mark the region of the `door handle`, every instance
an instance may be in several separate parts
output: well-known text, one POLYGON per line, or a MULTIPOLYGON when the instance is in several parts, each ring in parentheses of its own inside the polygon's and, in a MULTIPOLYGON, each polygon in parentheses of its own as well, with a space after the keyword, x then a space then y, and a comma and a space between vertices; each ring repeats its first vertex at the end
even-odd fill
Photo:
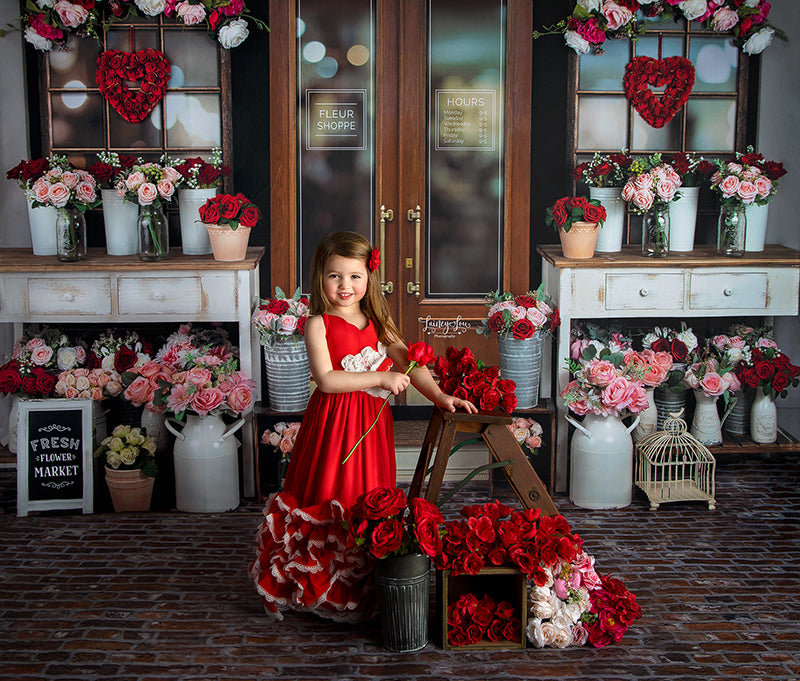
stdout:
POLYGON ((389 281, 385 281, 385 260, 386 256, 385 245, 385 228, 386 222, 391 222, 394 216, 392 208, 387 210, 382 204, 380 209, 379 232, 379 247, 381 254, 381 263, 379 267, 379 276, 381 283, 381 291, 385 294, 391 294, 393 291, 393 282, 389 281))
POLYGON ((415 224, 415 280, 407 282, 406 289, 408 294, 413 294, 420 298, 420 263, 421 241, 421 211, 418 204, 415 209, 409 209, 407 212, 407 220, 415 224))

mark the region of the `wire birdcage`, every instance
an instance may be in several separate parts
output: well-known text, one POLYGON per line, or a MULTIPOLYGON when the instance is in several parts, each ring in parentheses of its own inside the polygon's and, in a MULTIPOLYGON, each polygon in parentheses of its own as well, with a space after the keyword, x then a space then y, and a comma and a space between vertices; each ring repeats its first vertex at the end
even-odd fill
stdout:
POLYGON ((684 410, 678 412, 670 414, 664 422, 664 430, 658 431, 640 440, 636 445, 636 461, 635 484, 643 490, 650 500, 650 510, 656 510, 661 503, 683 501, 706 501, 709 509, 715 509, 715 459, 709 450, 687 431, 686 422, 680 417, 684 410))

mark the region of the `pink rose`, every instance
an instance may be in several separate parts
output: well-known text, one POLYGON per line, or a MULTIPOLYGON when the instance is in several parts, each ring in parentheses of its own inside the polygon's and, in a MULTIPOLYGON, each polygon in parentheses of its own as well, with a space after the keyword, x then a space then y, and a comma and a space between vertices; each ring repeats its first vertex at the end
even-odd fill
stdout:
POLYGON ((188 26, 195 25, 203 21, 206 15, 204 7, 200 4, 191 4, 185 0, 183 2, 179 2, 176 6, 177 16, 188 26))
POLYGON ((53 355, 53 351, 48 345, 43 345, 33 349, 31 353, 31 362, 38 366, 45 366, 51 359, 53 355))
POLYGON ((167 398, 167 408, 171 411, 177 414, 182 412, 188 407, 192 400, 192 395, 190 392, 190 386, 187 384, 179 384, 174 386, 167 398))
POLYGON ((186 372, 186 382, 196 385, 197 387, 201 387, 207 384, 211 381, 211 372, 207 369, 200 367, 193 367, 186 372))
POLYGON ((79 182, 79 178, 77 174, 73 172, 69 171, 64 171, 61 176, 61 182, 71 189, 75 188, 79 182))
POLYGON ((601 10, 607 22, 609 30, 614 31, 629 23, 633 17, 632 12, 628 9, 619 5, 612 0, 606 0, 603 5, 601 10))
POLYGON ((649 190, 653 184, 653 177, 651 173, 643 173, 633 178, 634 189, 645 189, 649 190))
POLYGON ((661 199, 665 201, 671 201, 675 196, 678 185, 666 179, 658 180, 656 187, 656 191, 661 199))
POLYGON ((142 364, 138 369, 140 375, 150 379, 156 375, 162 370, 160 366, 155 360, 151 360, 142 364))
POLYGON ((76 186, 76 195, 80 201, 87 203, 91 203, 95 201, 97 197, 95 188, 89 182, 82 182, 76 186))
POLYGON ((38 347, 41 347, 45 345, 45 341, 40 337, 36 337, 32 338, 26 343, 25 348, 30 351, 38 347))
POLYGON ((163 179, 157 183, 157 190, 160 197, 166 199, 170 199, 174 193, 175 189, 174 184, 168 180, 163 179))
POLYGON ((150 401, 152 396, 152 386, 147 378, 142 376, 137 376, 134 380, 123 393, 124 397, 137 407, 150 401))
POLYGON ((720 190, 725 198, 729 198, 735 195, 739 189, 740 181, 735 175, 727 175, 719 184, 720 190))
POLYGON ((212 387, 202 389, 195 393, 191 401, 191 407, 200 415, 206 415, 214 409, 220 406, 224 401, 224 394, 217 388, 212 387))
POLYGON ((35 182, 32 188, 34 194, 35 200, 41 203, 46 203, 49 199, 49 189, 50 185, 45 180, 41 179, 35 182))
POLYGON ((654 199, 654 195, 652 191, 645 189, 637 189, 633 196, 633 202, 636 207, 641 210, 649 210, 652 206, 654 199))
POLYGON ((629 180, 624 186, 622 190, 621 195, 623 200, 628 203, 632 201, 634 194, 636 190, 636 186, 632 180, 629 180))
POLYGON ((298 318, 292 315, 285 315, 280 318, 280 327, 278 331, 281 334, 286 335, 290 335, 294 333, 297 328, 298 318))
POLYGON ((158 191, 155 184, 148 182, 144 182, 139 187, 137 191, 138 199, 140 205, 151 205, 156 198, 158 198, 158 191))
POLYGON ((721 32, 731 30, 739 21, 738 13, 734 10, 726 8, 719 8, 714 14, 711 21, 712 29, 721 32))
POLYGON ((239 384, 230 390, 227 397, 227 404, 235 412, 240 413, 249 408, 253 401, 252 391, 246 384, 239 384))
POLYGON ((613 380, 603 389, 602 396, 602 402, 607 408, 619 411, 630 407, 636 396, 636 385, 628 379, 624 377, 618 377, 613 380))
POLYGON ((666 380, 668 373, 668 369, 664 368, 664 367, 654 363, 647 366, 641 380, 646 386, 653 387, 657 387, 666 380))
POLYGON ((547 318, 545 313, 536 307, 526 309, 526 316, 529 321, 537 328, 543 326, 547 322, 547 318))
POLYGON ((134 171, 126 178, 125 183, 126 188, 130 191, 136 191, 138 187, 147 181, 144 175, 141 171, 134 171))
POLYGON ((57 208, 63 207, 68 203, 71 191, 60 181, 49 186, 48 193, 48 199, 57 208))
POLYGON ((772 181, 768 178, 764 176, 759 176, 755 181, 756 190, 760 198, 764 198, 768 197, 772 190, 772 181))
POLYGON ((64 26, 68 28, 76 28, 82 25, 87 20, 89 13, 87 9, 80 5, 71 3, 67 0, 59 0, 56 4, 54 8, 64 26))
POLYGON ((751 204, 755 199, 758 192, 756 185, 752 182, 748 181, 744 181, 740 183, 737 193, 745 204, 751 204))
POLYGON ((600 387, 608 386, 617 376, 617 369, 612 363, 606 360, 591 360, 586 367, 586 373, 588 381, 600 387))
POLYGON ((728 383, 726 383, 718 373, 710 371, 699 381, 699 386, 707 396, 718 396, 723 394, 728 387, 728 383))

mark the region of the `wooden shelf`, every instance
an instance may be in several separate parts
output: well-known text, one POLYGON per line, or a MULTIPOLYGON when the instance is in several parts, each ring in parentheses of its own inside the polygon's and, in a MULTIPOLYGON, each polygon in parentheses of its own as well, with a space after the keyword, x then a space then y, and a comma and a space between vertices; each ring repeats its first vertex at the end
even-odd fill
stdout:
POLYGON ((707 447, 714 456, 723 455, 734 455, 792 452, 800 452, 800 442, 786 431, 779 429, 776 443, 762 444, 756 443, 744 436, 731 434, 723 431, 723 444, 707 447))

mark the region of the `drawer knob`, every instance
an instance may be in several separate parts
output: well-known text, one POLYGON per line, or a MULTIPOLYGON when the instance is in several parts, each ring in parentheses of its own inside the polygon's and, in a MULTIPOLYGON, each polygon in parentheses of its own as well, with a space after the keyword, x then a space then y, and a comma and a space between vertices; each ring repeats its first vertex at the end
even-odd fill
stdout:
POLYGON ((733 290, 730 288, 725 288, 723 292, 726 297, 729 297, 733 295, 733 290))
POLYGON ((153 301, 159 301, 164 299, 164 295, 162 293, 158 292, 154 292, 151 297, 153 301))
POLYGON ((645 288, 641 288, 643 289, 640 289, 639 293, 641 297, 647 297, 649 294, 649 290, 645 288))
POLYGON ((72 293, 65 293, 64 295, 64 299, 66 302, 70 302, 74 301, 74 294, 72 293))

